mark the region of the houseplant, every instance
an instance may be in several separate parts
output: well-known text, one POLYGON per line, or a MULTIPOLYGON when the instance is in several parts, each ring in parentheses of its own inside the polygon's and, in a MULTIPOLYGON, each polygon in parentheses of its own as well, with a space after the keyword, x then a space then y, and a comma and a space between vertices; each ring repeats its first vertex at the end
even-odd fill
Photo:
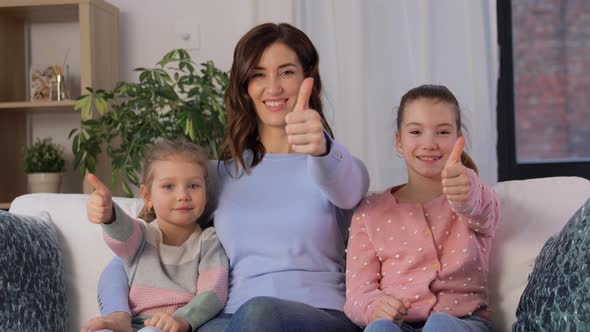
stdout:
POLYGON ((207 148, 211 159, 217 159, 218 148, 222 143, 226 122, 223 98, 229 80, 227 73, 217 68, 211 61, 196 65, 185 50, 179 49, 168 52, 158 63, 155 68, 137 68, 139 75, 139 82, 119 82, 112 91, 86 89, 90 93, 79 98, 74 108, 81 112, 81 127, 72 130, 70 137, 75 158, 74 165, 84 174, 96 171, 97 156, 104 150, 111 160, 111 187, 117 178, 121 174, 122 188, 126 195, 133 196, 132 187, 139 185, 140 180, 141 162, 148 145, 158 138, 175 138, 184 137, 207 148))
POLYGON ((57 144, 52 142, 51 138, 38 139, 38 138, 33 144, 25 149, 24 158, 25 171, 28 175, 29 190, 31 193, 40 192, 50 192, 55 193, 59 192, 61 181, 61 174, 65 169, 65 161, 63 155, 63 147, 57 144))

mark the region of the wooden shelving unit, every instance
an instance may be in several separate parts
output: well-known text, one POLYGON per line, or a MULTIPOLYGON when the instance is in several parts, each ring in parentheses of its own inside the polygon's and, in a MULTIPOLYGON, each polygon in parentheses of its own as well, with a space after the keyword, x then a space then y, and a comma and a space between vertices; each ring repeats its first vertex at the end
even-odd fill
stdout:
MULTIPOLYGON (((0 122, 0 155, 3 159, 0 163, 0 208, 6 208, 15 197, 27 193, 26 175, 23 170, 23 148, 32 141, 31 132, 30 116, 36 112, 56 112, 73 111, 74 100, 33 102, 27 100, 29 63, 27 30, 31 24, 46 23, 75 22, 79 28, 80 41, 79 43, 80 69, 79 75, 81 92, 87 87, 109 89, 120 79, 119 56, 119 9, 103 0, 1 0, 0 5, 0 39, 2 43, 0 50, 0 122)), ((108 169, 99 167, 101 175, 108 174, 108 169)))
POLYGON ((0 111, 2 110, 23 111, 28 112, 38 110, 73 110, 75 102, 74 100, 65 100, 63 101, 39 101, 31 102, 27 101, 11 102, 4 102, 0 103, 0 111))

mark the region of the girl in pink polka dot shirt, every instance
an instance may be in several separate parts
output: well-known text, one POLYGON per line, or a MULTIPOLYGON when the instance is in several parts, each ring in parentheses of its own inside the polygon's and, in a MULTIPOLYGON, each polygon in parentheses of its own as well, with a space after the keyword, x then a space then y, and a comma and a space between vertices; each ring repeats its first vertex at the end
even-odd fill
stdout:
POLYGON ((382 193, 369 196, 359 205, 352 219, 347 252, 346 291, 345 312, 351 320, 369 332, 386 331, 490 331, 488 299, 488 276, 490 248, 499 216, 499 208, 495 191, 479 179, 476 166, 469 156, 463 152, 464 143, 459 105, 453 94, 445 86, 423 85, 409 91, 401 98, 397 119, 396 148, 399 156, 405 159, 408 172, 408 184, 392 187, 382 193))

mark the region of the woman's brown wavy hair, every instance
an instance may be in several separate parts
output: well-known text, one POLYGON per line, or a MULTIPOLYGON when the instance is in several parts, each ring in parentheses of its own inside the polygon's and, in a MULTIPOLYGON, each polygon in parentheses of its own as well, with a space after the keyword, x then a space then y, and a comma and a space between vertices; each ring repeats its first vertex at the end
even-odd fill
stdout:
POLYGON ((295 52, 304 72, 304 77, 313 77, 314 83, 308 106, 317 111, 321 117, 325 129, 333 139, 332 130, 326 121, 323 111, 321 97, 322 84, 319 72, 319 55, 312 42, 304 32, 286 23, 277 24, 271 23, 265 23, 255 27, 245 34, 238 42, 234 50, 233 63, 231 68, 229 85, 224 98, 228 124, 224 142, 220 149, 220 162, 234 161, 235 176, 240 176, 245 172, 249 174, 249 169, 257 165, 264 157, 265 149, 259 139, 257 115, 252 101, 248 93, 248 84, 261 57, 264 50, 274 43, 283 43, 295 52), (251 163, 247 165, 243 155, 246 150, 250 150, 253 154, 251 163), (238 175, 238 163, 243 171, 238 175))
MULTIPOLYGON (((402 96, 397 114, 396 127, 399 133, 400 128, 403 121, 403 117, 407 104, 421 98, 431 99, 447 103, 453 106, 456 117, 456 124, 458 133, 462 135, 462 130, 463 126, 461 118, 461 112, 458 101, 452 92, 446 87, 442 85, 422 85, 408 91, 407 93, 402 96)), ((461 162, 467 167, 474 170, 478 174, 478 168, 474 160, 464 151, 461 156, 461 162)))

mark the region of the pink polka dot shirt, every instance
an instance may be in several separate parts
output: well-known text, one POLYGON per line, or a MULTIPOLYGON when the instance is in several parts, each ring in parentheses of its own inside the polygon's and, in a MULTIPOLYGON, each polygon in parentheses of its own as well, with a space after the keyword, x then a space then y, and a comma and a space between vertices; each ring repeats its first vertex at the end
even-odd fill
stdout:
POLYGON ((442 195, 424 204, 398 203, 393 195, 401 186, 391 188, 382 193, 369 196, 358 207, 352 219, 347 252, 346 289, 345 314, 358 325, 363 327, 370 323, 373 305, 381 296, 390 295, 411 305, 404 322, 424 322, 432 312, 443 312, 459 317, 475 314, 485 318, 489 318, 488 297, 488 282, 489 256, 492 240, 499 217, 499 207, 496 195, 491 187, 481 182, 476 174, 470 170, 471 188, 468 199, 460 203, 450 202, 442 195))

